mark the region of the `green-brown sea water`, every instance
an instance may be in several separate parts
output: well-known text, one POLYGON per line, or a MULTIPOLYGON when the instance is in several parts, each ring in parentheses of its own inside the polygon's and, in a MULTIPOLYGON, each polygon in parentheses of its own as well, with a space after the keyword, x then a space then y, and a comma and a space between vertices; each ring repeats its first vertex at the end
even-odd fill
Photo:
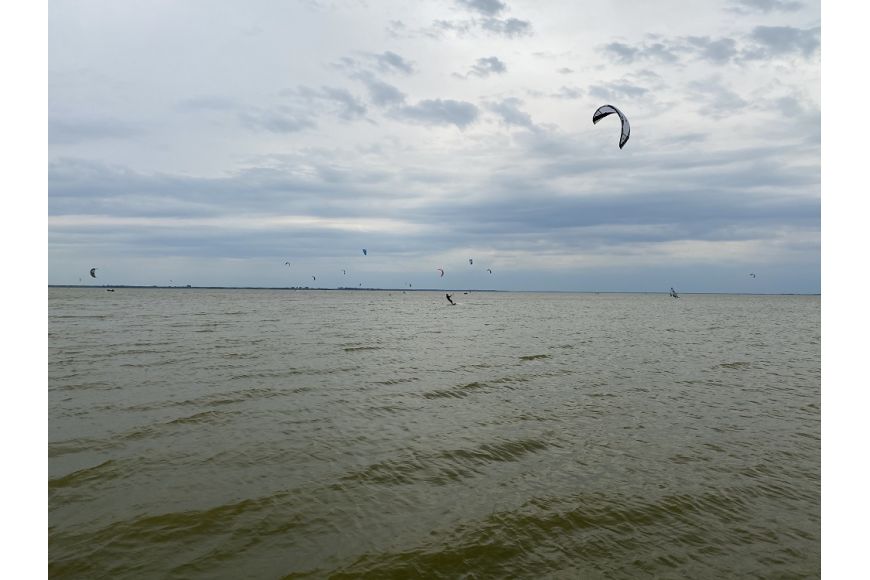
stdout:
POLYGON ((455 308, 436 292, 238 290, 50 288, 49 305, 49 575, 54 578, 811 578, 820 576, 820 297, 632 294, 454 293, 455 308))

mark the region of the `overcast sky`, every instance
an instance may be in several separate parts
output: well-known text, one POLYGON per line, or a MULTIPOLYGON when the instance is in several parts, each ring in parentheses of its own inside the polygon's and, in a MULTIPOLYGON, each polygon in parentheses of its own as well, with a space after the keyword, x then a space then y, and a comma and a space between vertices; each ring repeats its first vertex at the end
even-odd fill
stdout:
POLYGON ((820 3, 785 0, 530 2, 490 0, 377 1, 59 1, 48 4, 48 283, 173 284, 248 286, 355 286, 607 291, 820 292, 820 3), (619 120, 612 116, 592 125, 592 112, 603 103, 618 106, 631 119, 631 139, 619 150, 619 120), (86 274, 97 266, 97 281, 86 274))

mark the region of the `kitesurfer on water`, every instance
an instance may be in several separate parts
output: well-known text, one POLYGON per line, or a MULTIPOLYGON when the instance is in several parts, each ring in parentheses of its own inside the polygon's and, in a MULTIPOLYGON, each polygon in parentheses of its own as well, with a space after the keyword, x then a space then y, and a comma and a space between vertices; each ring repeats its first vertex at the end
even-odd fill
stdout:
POLYGON ((452 300, 452 298, 450 294, 449 293, 445 295, 448 301, 449 301, 451 305, 455 305, 455 304, 452 300))

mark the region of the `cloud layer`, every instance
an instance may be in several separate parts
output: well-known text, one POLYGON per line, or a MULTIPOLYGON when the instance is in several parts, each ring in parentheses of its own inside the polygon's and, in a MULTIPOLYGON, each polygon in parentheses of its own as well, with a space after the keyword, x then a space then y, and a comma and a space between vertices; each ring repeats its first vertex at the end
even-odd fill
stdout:
MULTIPOLYGON (((656 290, 665 280, 687 291, 819 291, 819 4, 778 1, 733 1, 720 7, 730 25, 698 9, 690 35, 667 18, 632 14, 572 31, 557 10, 540 12, 496 0, 456 0, 419 11, 348 4, 246 8, 227 3, 213 13, 210 27, 192 33, 179 24, 201 15, 195 5, 166 5, 146 16, 134 5, 112 11, 66 2, 49 6, 49 274, 51 283, 73 282, 97 262, 112 283, 149 283, 187 274, 193 284, 289 285, 354 258, 352 270, 370 285, 391 285, 412 277, 416 287, 466 284, 508 289, 656 290), (632 137, 624 150, 617 149, 618 122, 591 124, 591 112, 604 103, 618 104, 632 120, 632 137), (436 265, 450 272, 443 280, 432 276, 436 265), (291 280, 283 261, 299 264, 291 280), (459 268, 472 255, 480 268, 459 268), (94 50, 94 37, 113 50, 94 50), (357 256, 362 246, 371 251, 364 261, 357 256), (489 266, 500 275, 478 277, 489 266), (742 271, 760 272, 750 282, 742 271), (165 41, 152 44, 157 30, 165 41)), ((321 273, 325 285, 341 282, 321 273)))

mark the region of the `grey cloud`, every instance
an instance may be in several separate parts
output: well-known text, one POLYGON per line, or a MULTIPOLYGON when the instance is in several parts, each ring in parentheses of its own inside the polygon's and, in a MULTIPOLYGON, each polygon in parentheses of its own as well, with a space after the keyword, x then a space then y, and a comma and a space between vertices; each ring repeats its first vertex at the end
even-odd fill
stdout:
POLYGON ((549 96, 555 98, 572 100, 581 98, 584 94, 583 90, 575 87, 562 86, 559 90, 549 96))
POLYGON ((393 193, 383 185, 393 177, 390 172, 364 167, 348 167, 334 161, 316 161, 310 158, 295 158, 282 164, 274 163, 269 167, 254 167, 216 178, 209 178, 137 172, 121 167, 94 162, 65 159, 50 164, 48 174, 49 192, 49 215, 84 214, 129 217, 205 217, 246 213, 307 213, 327 217, 365 214, 371 211, 371 200, 389 200, 393 193))
POLYGON ((688 88, 695 94, 696 100, 701 103, 700 112, 718 118, 730 115, 747 107, 749 103, 733 91, 726 87, 717 79, 708 79, 701 81, 695 81, 689 84, 688 88))
POLYGON ((239 113, 239 118, 245 127, 256 130, 263 130, 275 133, 291 133, 314 127, 316 124, 310 117, 297 115, 297 114, 276 110, 252 109, 239 113))
POLYGON ((62 159, 48 165, 49 215, 84 214, 119 216, 174 216, 211 215, 202 196, 208 189, 219 198, 221 189, 214 183, 204 179, 194 180, 182 177, 152 174, 148 175, 132 171, 124 167, 73 159, 62 159))
POLYGON ((688 43, 698 49, 697 58, 717 64, 725 64, 737 55, 736 40, 729 38, 722 38, 717 40, 713 40, 708 37, 687 37, 688 43))
POLYGON ((479 110, 474 104, 462 101, 435 99, 433 100, 424 100, 415 105, 402 107, 395 112, 398 116, 412 121, 435 125, 454 125, 461 129, 476 121, 479 115, 479 110))
POLYGON ((751 199, 730 195, 727 189, 708 187, 701 191, 682 190, 678 191, 650 189, 618 195, 571 197, 554 196, 538 189, 531 192, 520 192, 516 198, 505 196, 483 205, 458 203, 440 208, 442 221, 465 233, 477 233, 481 223, 487 224, 489 234, 500 235, 509 232, 514 235, 546 233, 548 240, 561 239, 561 245, 573 246, 581 229, 597 228, 584 235, 597 237, 602 244, 616 245, 637 241, 664 241, 684 239, 707 240, 743 239, 757 237, 759 231, 769 230, 776 224, 788 223, 795 227, 814 229, 818 227, 818 200, 792 200, 775 196, 751 199), (521 202, 532 192, 536 200, 534 205, 521 202), (632 225, 640 228, 631 232, 632 225))
POLYGON ((661 142, 666 145, 676 145, 683 146, 701 143, 707 141, 709 137, 706 133, 688 133, 678 134, 662 139, 661 142))
POLYGON ((238 116, 244 126, 250 129, 267 131, 275 133, 294 133, 316 126, 315 120, 319 115, 332 114, 348 121, 354 121, 364 117, 368 111, 365 104, 344 88, 325 86, 316 89, 304 86, 293 89, 286 89, 279 94, 286 99, 282 104, 270 107, 232 107, 238 109, 238 116))
POLYGON ((534 129, 535 127, 529 114, 519 109, 519 106, 523 103, 519 99, 513 98, 509 98, 498 102, 489 104, 487 108, 498 115, 503 122, 508 125, 519 126, 534 129))
POLYGON ((449 32, 461 37, 478 30, 492 34, 512 38, 532 35, 533 31, 530 22, 513 18, 506 19, 490 18, 469 20, 435 20, 429 29, 423 31, 423 34, 436 38, 440 37, 444 33, 449 32))
MULTIPOLYGON (((288 159, 281 167, 255 168, 214 179, 142 173, 97 164, 55 163, 49 167, 49 215, 70 213, 107 215, 222 216, 261 212, 271 215, 286 213, 327 217, 394 216, 420 225, 439 224, 437 234, 372 235, 385 253, 422 252, 477 244, 503 250, 565 254, 597 248, 609 253, 637 244, 689 240, 727 241, 772 238, 784 230, 801 232, 801 239, 810 240, 819 232, 818 166, 791 167, 780 143, 767 148, 706 153, 687 161, 684 151, 634 157, 631 172, 624 172, 622 161, 607 162, 583 152, 582 141, 564 142, 545 152, 543 142, 554 136, 525 130, 519 134, 543 145, 534 151, 538 162, 487 174, 485 180, 444 181, 444 188, 455 195, 422 200, 418 206, 397 208, 381 203, 397 190, 394 172, 362 172, 357 168, 330 163, 311 164, 311 158, 288 159), (567 175, 581 177, 589 191, 566 193, 559 185, 567 175), (555 157, 555 163, 540 163, 555 157), (484 189, 486 195, 471 195, 484 189)), ((355 248, 353 233, 328 230, 319 225, 244 229, 205 225, 181 228, 146 225, 122 226, 65 226, 51 229, 52 242, 85 245, 109 241, 130 255, 268 256, 292 246, 295 254, 318 256, 341 254, 347 246, 355 248)), ((520 111, 518 100, 505 100, 503 110, 520 111)), ((702 136, 684 135, 689 142, 702 136)))
POLYGON ((416 72, 413 63, 407 60, 397 53, 387 51, 379 54, 364 53, 362 59, 345 56, 330 64, 331 67, 344 72, 352 78, 358 79, 364 77, 373 78, 373 68, 382 73, 391 74, 410 75, 416 72))
POLYGON ((808 107, 796 97, 792 96, 779 97, 774 101, 779 113, 787 117, 798 117, 807 115, 808 111, 808 107))
POLYGON ((479 58, 475 64, 471 68, 469 74, 474 76, 483 77, 487 77, 493 74, 504 74, 507 70, 506 64, 496 57, 487 57, 485 58, 479 58))
POLYGON ((589 87, 589 95, 603 99, 614 99, 624 97, 632 98, 644 96, 648 91, 646 88, 638 86, 625 82, 613 82, 600 85, 593 85, 589 87))
POLYGON ((330 64, 330 66, 340 70, 349 71, 354 71, 360 69, 360 63, 355 59, 351 57, 347 56, 341 56, 339 60, 330 64))
POLYGON ((480 25, 483 29, 493 33, 509 37, 516 37, 532 35, 532 27, 530 21, 520 20, 515 18, 511 18, 504 20, 493 18, 486 18, 481 21, 480 25))
MULTIPOLYGON (((750 151, 727 151, 705 157, 706 166, 700 169, 691 163, 680 169, 671 165, 674 155, 656 155, 632 168, 633 175, 630 181, 619 181, 619 166, 600 165, 600 159, 584 165, 582 156, 576 153, 558 164, 540 166, 537 173, 506 171, 490 185, 498 193, 484 205, 474 200, 442 206, 442 219, 459 227, 466 224, 471 231, 485 223, 494 231, 520 234, 547 231, 548 235, 559 236, 561 228, 570 238, 581 227, 626 225, 667 226, 674 231, 664 230, 662 239, 740 239, 732 234, 736 227, 755 225, 759 231, 781 224, 818 230, 818 167, 795 168, 788 164, 778 146, 750 151), (609 181, 618 181, 616 187, 602 193, 566 196, 550 191, 553 181, 573 171, 590 181, 598 174, 607 172, 609 181), (796 190, 817 194, 796 198, 790 194, 796 190), (669 177, 660 174, 661 167, 669 167, 669 177), (534 205, 521 202, 531 196, 536 200, 534 205)), ((610 242, 617 243, 623 234, 615 231, 610 242)), ((686 135, 688 142, 703 136, 686 135)))
POLYGON ((405 102, 406 95, 394 86, 384 82, 369 74, 359 74, 356 78, 363 82, 368 90, 372 102, 379 107, 383 107, 399 105, 405 102))
POLYGON ((193 97, 180 101, 177 106, 180 110, 191 111, 226 111, 239 109, 241 106, 239 102, 231 98, 214 95, 202 95, 204 96, 193 97))
POLYGON ((563 67, 556 70, 560 74, 571 74, 576 71, 572 69, 567 67, 563 67))
POLYGON ((637 46, 630 46, 626 44, 618 42, 613 42, 604 46, 604 52, 613 56, 621 63, 632 63, 641 60, 651 60, 666 63, 672 63, 677 62, 679 58, 674 48, 662 42, 657 41, 653 42, 644 42, 637 46))
MULTIPOLYGON (((224 258, 245 258, 271 256, 282 257, 278 263, 283 265, 284 255, 291 247, 295 262, 307 256, 327 257, 347 254, 346 244, 336 243, 340 234, 321 227, 298 224, 291 228, 227 228, 211 225, 188 225, 183 228, 169 225, 147 224, 132 224, 123 226, 95 225, 57 226, 52 233, 55 243, 59 245, 86 245, 91 246, 108 242, 113 248, 122 249, 125 256, 153 256, 158 257, 179 256, 199 258, 219 257, 224 258)), ((346 235, 347 240, 351 239, 352 235, 346 235)))
POLYGON ((386 29, 387 35, 393 38, 400 38, 409 36, 409 31, 406 25, 400 20, 392 20, 388 22, 386 29))
POLYGON ((790 121, 784 126, 779 126, 773 131, 787 133, 791 130, 799 127, 804 136, 804 140, 809 144, 818 144, 821 139, 821 112, 815 104, 808 102, 804 102, 794 96, 785 96, 773 100, 771 104, 777 114, 786 118, 790 121))
POLYGON ((177 108, 185 112, 235 112, 242 125, 253 130, 277 133, 292 133, 315 127, 317 115, 327 112, 331 108, 340 118, 351 121, 364 117, 367 108, 347 90, 333 87, 323 87, 319 89, 301 87, 297 89, 282 91, 282 96, 291 98, 290 104, 282 104, 270 107, 253 107, 245 105, 233 99, 217 96, 203 96, 186 99, 178 103, 177 108))
POLYGON ((820 46, 820 27, 802 29, 783 26, 757 26, 749 37, 761 46, 754 50, 749 50, 746 58, 768 58, 772 56, 780 56, 788 54, 799 53, 806 57, 811 56, 820 46))
POLYGON ((437 20, 432 23, 432 28, 423 33, 436 38, 445 32, 450 32, 460 36, 462 36, 470 32, 475 27, 475 22, 470 20, 462 21, 437 20))
POLYGON ((333 102, 339 106, 339 116, 346 120, 354 120, 363 117, 366 112, 366 107, 355 97, 350 92, 345 89, 330 87, 322 87, 322 94, 324 98, 333 102))
POLYGON ((386 72, 397 72, 408 76, 414 72, 414 68, 413 64, 406 60, 402 56, 390 51, 373 56, 380 70, 386 72))
POLYGON ((618 63, 629 64, 641 61, 656 61, 664 63, 678 63, 682 56, 720 65, 732 62, 767 59, 786 55, 799 54, 807 58, 813 55, 820 45, 820 27, 804 29, 782 26, 758 26, 747 36, 737 39, 726 37, 717 38, 692 36, 663 39, 651 36, 649 41, 645 41, 632 46, 621 42, 612 42, 601 47, 604 53, 615 58, 618 63))
POLYGON ((630 63, 634 62, 640 52, 639 49, 632 47, 624 43, 618 42, 613 42, 604 46, 604 51, 614 56, 619 62, 626 63, 630 63))
POLYGON ((757 12, 767 13, 776 12, 793 12, 798 10, 805 6, 803 2, 792 1, 788 0, 733 0, 733 5, 730 10, 740 13, 757 12))
POLYGON ((678 61, 678 56, 672 48, 660 42, 655 42, 644 45, 643 52, 645 58, 667 63, 672 63, 678 61))
POLYGON ((144 134, 143 128, 125 121, 105 117, 75 118, 50 117, 48 121, 48 142, 54 144, 74 144, 88 141, 114 139, 127 139, 144 134))
POLYGON ((470 10, 489 16, 496 16, 507 8, 506 4, 498 0, 456 0, 456 3, 461 6, 470 10))
POLYGON ((349 121, 356 120, 365 116, 366 112, 366 108, 364 104, 347 90, 342 88, 324 86, 319 89, 314 89, 307 87, 300 87, 294 91, 284 91, 286 95, 301 97, 310 104, 324 104, 338 108, 334 112, 341 118, 349 121))

